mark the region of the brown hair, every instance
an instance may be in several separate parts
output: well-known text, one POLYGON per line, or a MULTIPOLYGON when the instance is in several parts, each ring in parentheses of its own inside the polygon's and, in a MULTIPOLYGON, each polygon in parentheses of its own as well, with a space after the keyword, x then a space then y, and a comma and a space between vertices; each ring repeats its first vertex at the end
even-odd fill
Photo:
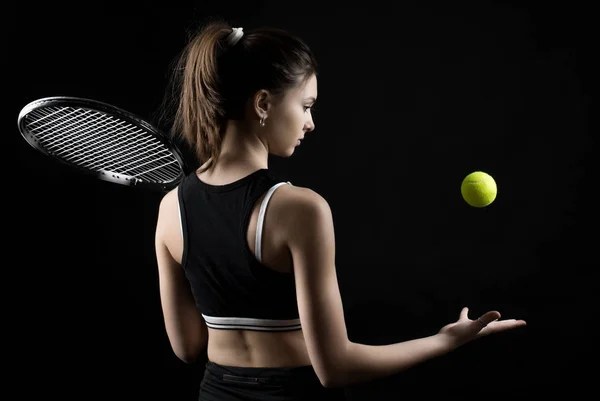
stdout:
POLYGON ((210 160, 206 167, 217 162, 220 151, 226 120, 238 120, 244 118, 244 107, 248 98, 261 89, 266 89, 277 98, 289 89, 305 83, 313 74, 317 75, 317 63, 309 47, 299 38, 281 29, 266 27, 245 31, 243 36, 234 46, 229 46, 227 38, 233 31, 229 24, 220 19, 212 19, 189 37, 189 41, 177 59, 170 78, 172 92, 167 92, 163 104, 162 117, 167 116, 170 108, 175 110, 170 131, 172 135, 189 145, 200 163, 210 160))

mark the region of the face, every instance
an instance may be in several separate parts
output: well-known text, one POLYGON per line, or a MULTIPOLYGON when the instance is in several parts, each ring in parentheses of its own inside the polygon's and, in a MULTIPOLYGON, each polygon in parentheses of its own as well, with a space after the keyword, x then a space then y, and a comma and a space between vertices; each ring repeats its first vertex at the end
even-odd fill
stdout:
POLYGON ((263 104, 264 109, 261 108, 262 115, 266 115, 265 126, 259 126, 262 138, 267 142, 269 149, 269 153, 283 157, 288 157, 292 155, 295 149, 304 138, 306 133, 314 130, 315 126, 311 113, 311 108, 315 102, 317 97, 317 77, 313 75, 308 79, 304 85, 289 90, 276 100, 267 96, 263 104))

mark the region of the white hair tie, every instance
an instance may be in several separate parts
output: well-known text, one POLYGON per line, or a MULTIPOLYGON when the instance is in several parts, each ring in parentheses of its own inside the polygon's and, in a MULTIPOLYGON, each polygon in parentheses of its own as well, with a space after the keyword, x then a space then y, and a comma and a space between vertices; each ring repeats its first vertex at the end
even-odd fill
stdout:
POLYGON ((239 40, 243 37, 243 29, 244 28, 241 27, 237 28, 232 28, 232 33, 228 36, 227 41, 230 47, 235 46, 239 40))

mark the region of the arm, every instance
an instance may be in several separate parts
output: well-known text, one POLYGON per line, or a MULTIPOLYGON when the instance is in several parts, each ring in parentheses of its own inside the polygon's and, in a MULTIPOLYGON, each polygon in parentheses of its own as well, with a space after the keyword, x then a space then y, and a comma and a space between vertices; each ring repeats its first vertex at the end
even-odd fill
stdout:
POLYGON ((321 382, 325 387, 341 387, 393 375, 425 361, 442 355, 479 336, 523 325, 523 321, 493 322, 499 318, 499 312, 487 312, 480 320, 472 321, 467 318, 467 308, 464 309, 458 322, 447 325, 435 335, 389 345, 377 346, 354 343, 348 339, 335 267, 335 249, 334 230, 331 211, 326 201, 317 194, 307 189, 296 187, 296 193, 289 201, 289 219, 286 223, 288 244, 293 260, 299 313, 310 359, 321 382))
POLYGON ((178 358, 187 363, 193 363, 208 343, 208 333, 206 324, 197 308, 188 283, 181 265, 174 258, 166 244, 166 240, 175 236, 181 236, 177 204, 177 193, 174 189, 163 198, 160 205, 155 237, 155 247, 158 266, 159 278, 160 297, 166 330, 172 349, 178 358))

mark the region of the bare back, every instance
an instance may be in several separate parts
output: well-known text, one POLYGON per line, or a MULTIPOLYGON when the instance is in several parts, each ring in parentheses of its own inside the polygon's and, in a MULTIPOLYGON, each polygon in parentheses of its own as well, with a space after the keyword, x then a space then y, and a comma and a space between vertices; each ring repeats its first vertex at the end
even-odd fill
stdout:
MULTIPOLYGON (((244 330, 220 330, 208 328, 208 341, 207 350, 209 360, 221 365, 247 367, 277 367, 306 366, 311 364, 302 330, 282 332, 268 332, 244 330)), ((283 185, 276 190, 271 197, 266 211, 262 234, 261 263, 269 268, 286 273, 293 274, 292 258, 286 242, 283 228, 278 224, 286 199, 292 196, 299 189, 289 185, 283 185)), ((176 217, 166 224, 178 225, 167 231, 171 234, 163 240, 177 262, 181 264, 183 252, 183 241, 176 217)), ((256 255, 255 242, 260 205, 266 193, 257 200, 250 216, 246 237, 248 245, 253 255, 256 255)), ((234 176, 211 177, 205 172, 198 174, 200 180, 210 185, 224 185, 242 178, 245 174, 234 176)), ((170 213, 178 214, 176 193, 169 204, 170 213)))

